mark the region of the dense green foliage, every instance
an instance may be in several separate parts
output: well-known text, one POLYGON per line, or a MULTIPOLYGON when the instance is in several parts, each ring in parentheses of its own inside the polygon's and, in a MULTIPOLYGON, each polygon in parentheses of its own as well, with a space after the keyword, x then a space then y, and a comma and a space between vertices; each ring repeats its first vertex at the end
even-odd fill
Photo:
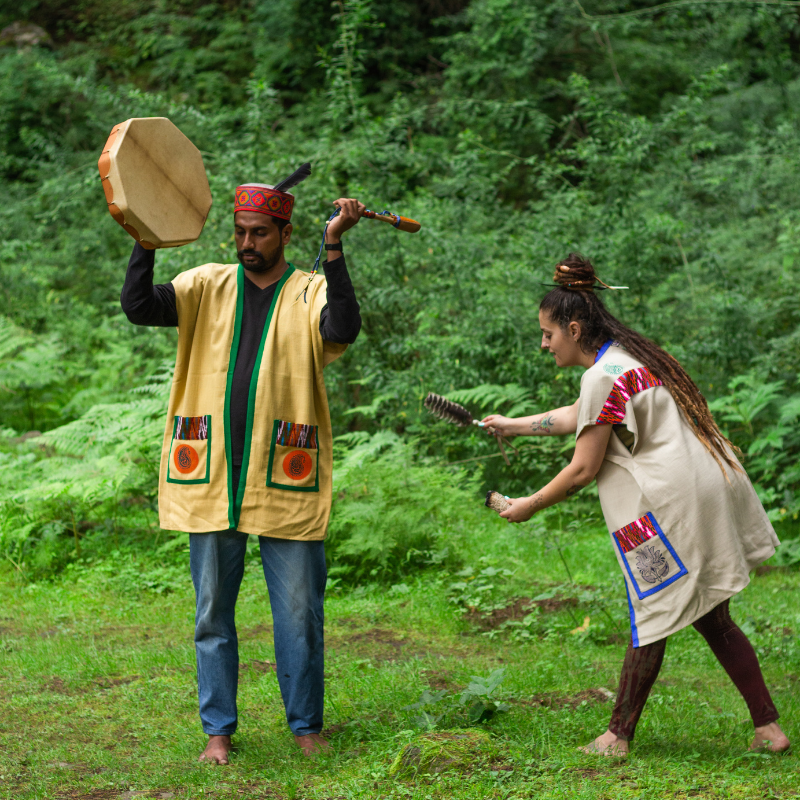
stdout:
MULTIPOLYGON (((94 164, 110 128, 130 116, 167 115, 203 151, 216 203, 197 243, 157 254, 159 281, 202 262, 233 260, 230 195, 237 180, 272 180, 307 158, 315 174, 298 192, 291 259, 308 267, 332 199, 344 193, 422 220, 424 230, 413 238, 365 221, 347 236, 348 257, 365 319, 361 338, 327 374, 335 429, 344 435, 330 555, 345 574, 395 573, 444 551, 440 539, 456 535, 489 485, 513 493, 534 490, 563 463, 570 442, 526 441, 509 470, 486 439, 431 422, 420 404, 428 390, 463 398, 475 412, 541 410, 575 399, 579 376, 538 356, 537 306, 554 263, 572 249, 591 256, 605 280, 632 288, 607 299, 622 319, 663 344, 686 365, 747 457, 746 465, 773 517, 790 536, 798 514, 800 281, 800 24, 794 3, 698 2, 657 9, 605 0, 582 6, 572 0, 400 0, 391 4, 352 0, 186 2, 25 0, 0 12, 0 28, 20 20, 43 26, 51 38, 24 47, 7 34, 0 45, 0 388, 3 444, 0 454, 0 550, 25 576, 47 573, 76 557, 138 542, 153 546, 158 448, 175 332, 131 327, 117 301, 131 240, 107 215, 94 164), (426 502, 426 491, 441 493, 442 504, 426 502), (445 463, 475 458, 451 472, 445 463), (406 524, 388 512, 405 507, 406 524)), ((583 499, 563 509, 578 518, 589 506, 583 499)))

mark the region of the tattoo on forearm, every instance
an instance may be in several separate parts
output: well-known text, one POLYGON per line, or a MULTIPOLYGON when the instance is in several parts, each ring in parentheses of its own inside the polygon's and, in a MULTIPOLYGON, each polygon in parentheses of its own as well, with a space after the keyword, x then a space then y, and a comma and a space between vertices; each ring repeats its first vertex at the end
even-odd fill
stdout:
POLYGON ((550 433, 555 423, 555 417, 551 414, 545 414, 537 421, 531 422, 531 429, 533 433, 539 432, 550 433))
POLYGON ((582 488, 586 488, 582 485, 574 484, 566 491, 566 497, 570 497, 574 495, 579 492, 582 488))

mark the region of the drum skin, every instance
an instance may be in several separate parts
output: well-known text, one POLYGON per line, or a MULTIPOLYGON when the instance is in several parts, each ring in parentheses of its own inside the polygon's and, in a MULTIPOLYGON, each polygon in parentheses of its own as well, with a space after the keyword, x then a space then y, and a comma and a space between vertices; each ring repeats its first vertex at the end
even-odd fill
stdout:
POLYGON ((111 215, 134 239, 147 249, 179 246, 196 240, 200 235, 212 203, 210 190, 200 152, 184 134, 166 117, 131 118, 115 126, 112 130, 98 162, 103 188, 111 215))

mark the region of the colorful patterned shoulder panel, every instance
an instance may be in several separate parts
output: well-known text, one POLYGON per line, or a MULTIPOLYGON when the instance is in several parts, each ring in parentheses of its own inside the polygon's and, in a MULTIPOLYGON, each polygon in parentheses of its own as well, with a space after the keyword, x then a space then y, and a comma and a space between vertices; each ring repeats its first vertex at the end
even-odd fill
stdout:
POLYGON ((663 385, 662 381, 656 378, 645 366, 628 371, 615 381, 614 385, 595 424, 617 424, 622 422, 625 416, 625 407, 627 402, 633 395, 650 388, 663 385))

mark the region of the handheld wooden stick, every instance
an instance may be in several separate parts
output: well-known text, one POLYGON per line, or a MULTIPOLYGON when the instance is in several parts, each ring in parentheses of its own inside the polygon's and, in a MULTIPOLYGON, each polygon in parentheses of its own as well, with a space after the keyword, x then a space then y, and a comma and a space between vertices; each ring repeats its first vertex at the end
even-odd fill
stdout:
POLYGON ((412 219, 386 212, 377 213, 368 209, 361 215, 365 218, 381 221, 389 223, 399 230, 412 233, 418 232, 421 227, 420 223, 412 219))

